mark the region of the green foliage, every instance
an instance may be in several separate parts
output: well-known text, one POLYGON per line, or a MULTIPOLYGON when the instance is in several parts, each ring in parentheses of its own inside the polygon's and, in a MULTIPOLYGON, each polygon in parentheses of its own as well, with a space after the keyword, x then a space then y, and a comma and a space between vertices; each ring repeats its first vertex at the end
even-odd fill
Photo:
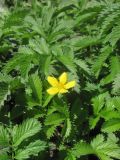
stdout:
POLYGON ((38 102, 38 104, 42 105, 42 83, 40 79, 37 74, 33 74, 35 75, 31 75, 29 79, 29 83, 32 90, 33 96, 34 97, 35 97, 38 102))
POLYGON ((23 149, 21 149, 16 152, 15 159, 20 160, 21 160, 25 159, 30 158, 31 155, 37 156, 38 154, 38 152, 43 151, 46 147, 46 146, 45 142, 39 141, 41 140, 37 140, 34 142, 32 142, 27 146, 23 149))
POLYGON ((120 0, 55 0, 33 0, 29 1, 23 0, 0 1, 0 92, 0 160, 28 160, 26 159, 37 160, 39 159, 44 160, 52 159, 59 160, 93 160, 94 156, 101 160, 116 160, 120 159, 120 104, 120 19, 120 0), (67 93, 63 94, 49 95, 46 90, 52 85, 47 82, 48 76, 59 77, 63 72, 67 72, 67 81, 76 80, 76 87, 68 89, 67 93))
POLYGON ((12 128, 0 126, 0 147, 2 147, 0 154, 1 159, 6 159, 8 157, 6 153, 11 151, 12 150, 14 154, 10 155, 13 156, 10 158, 14 158, 19 160, 22 159, 26 159, 28 158, 32 155, 37 156, 39 152, 45 150, 46 146, 46 144, 45 142, 40 140, 35 140, 34 138, 34 141, 30 143, 25 145, 24 147, 20 146, 20 144, 26 141, 27 142, 30 137, 33 136, 41 130, 41 124, 35 119, 31 118, 26 120, 20 125, 16 125, 12 128))
POLYGON ((120 119, 114 119, 116 118, 112 119, 104 123, 102 127, 102 131, 105 132, 110 132, 108 133, 118 131, 120 130, 120 119))
POLYGON ((96 61, 93 65, 92 68, 96 76, 98 77, 99 73, 101 69, 104 64, 104 63, 112 51, 111 47, 107 46, 104 48, 103 48, 100 55, 96 61))
POLYGON ((73 155, 74 159, 76 159, 78 157, 82 157, 84 155, 91 154, 95 154, 99 159, 103 160, 107 160, 112 158, 116 158, 119 159, 120 157, 120 149, 117 143, 117 140, 114 134, 110 134, 109 133, 108 138, 106 141, 103 135, 98 135, 92 140, 90 144, 88 144, 84 142, 78 142, 72 149, 68 155, 69 157, 69 154, 73 155))
POLYGON ((38 121, 34 119, 29 119, 31 120, 27 119, 29 120, 24 121, 22 125, 16 126, 13 128, 13 132, 14 130, 13 135, 13 144, 15 147, 19 145, 20 145, 21 142, 26 139, 37 133, 39 130, 40 132, 41 126, 38 121))
POLYGON ((11 93, 10 92, 8 84, 0 82, 0 92, 1 90, 0 95, 0 109, 2 105, 3 106, 5 101, 7 100, 7 96, 11 93))
POLYGON ((0 125, 0 146, 5 148, 6 147, 9 145, 9 136, 7 131, 8 130, 3 127, 5 126, 0 125))

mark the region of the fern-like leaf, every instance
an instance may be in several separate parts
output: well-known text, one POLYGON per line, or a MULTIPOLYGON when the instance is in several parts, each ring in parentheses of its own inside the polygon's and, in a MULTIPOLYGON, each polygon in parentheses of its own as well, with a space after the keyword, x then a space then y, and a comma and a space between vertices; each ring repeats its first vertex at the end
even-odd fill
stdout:
POLYGON ((15 159, 19 160, 23 160, 29 158, 30 158, 31 155, 37 156, 39 152, 44 150, 46 147, 46 143, 40 140, 36 140, 35 142, 32 142, 27 146, 23 149, 21 149, 17 150, 16 154, 15 155, 15 159))
POLYGON ((38 75, 36 73, 32 75, 29 77, 30 88, 31 86, 33 96, 36 101, 37 99, 37 103, 41 105, 42 105, 42 82, 38 75))
POLYGON ((40 131, 41 129, 41 124, 35 119, 29 119, 25 120, 21 125, 18 126, 15 126, 13 130, 14 130, 13 135, 13 143, 14 147, 16 147, 21 144, 21 142, 30 137, 34 135, 40 131))
POLYGON ((110 67, 110 74, 105 77, 105 78, 101 80, 101 85, 103 85, 111 83, 113 80, 114 82, 115 77, 120 73, 120 60, 118 56, 113 56, 112 58, 111 56, 110 67))
POLYGON ((97 61, 93 64, 92 69, 96 76, 97 77, 98 77, 104 63, 111 53, 112 52, 112 48, 108 46, 104 47, 101 51, 101 53, 96 60, 97 61))
POLYGON ((63 114, 57 113, 52 113, 54 114, 50 114, 49 117, 48 115, 45 121, 45 125, 58 125, 62 123, 65 119, 65 116, 63 114))
POLYGON ((120 131, 120 118, 115 117, 115 118, 109 120, 104 123, 102 127, 102 131, 105 132, 110 133, 111 132, 120 131))
POLYGON ((116 95, 120 95, 120 74, 117 74, 114 80, 112 88, 113 88, 112 91, 112 93, 116 95))

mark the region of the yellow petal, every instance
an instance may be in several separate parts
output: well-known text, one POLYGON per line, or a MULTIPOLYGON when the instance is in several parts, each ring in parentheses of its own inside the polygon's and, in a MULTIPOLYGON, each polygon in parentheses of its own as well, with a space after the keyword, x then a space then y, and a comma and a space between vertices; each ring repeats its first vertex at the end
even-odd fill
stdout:
POLYGON ((56 87, 58 84, 58 80, 54 77, 48 76, 47 81, 48 79, 49 84, 50 84, 54 87, 56 87))
POLYGON ((67 93, 69 91, 65 89, 61 89, 60 88, 59 93, 67 93))
POLYGON ((67 81, 67 73, 65 72, 61 74, 59 78, 60 83, 65 84, 67 81))
POLYGON ((54 87, 50 87, 52 88, 47 89, 48 94, 53 95, 57 94, 59 92, 58 88, 54 87))
POLYGON ((74 87, 76 85, 76 81, 72 81, 68 82, 65 86, 66 90, 67 89, 74 87))

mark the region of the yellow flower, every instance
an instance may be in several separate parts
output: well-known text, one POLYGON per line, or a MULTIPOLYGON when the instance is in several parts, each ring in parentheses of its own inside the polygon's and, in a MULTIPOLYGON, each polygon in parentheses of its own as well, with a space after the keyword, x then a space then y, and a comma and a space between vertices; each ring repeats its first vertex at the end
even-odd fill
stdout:
POLYGON ((68 89, 73 88, 76 84, 75 80, 71 81, 67 83, 67 73, 66 72, 62 73, 58 79, 58 80, 54 77, 50 76, 49 75, 47 79, 49 83, 52 87, 51 87, 47 90, 48 94, 53 95, 60 93, 61 94, 68 92, 68 89))

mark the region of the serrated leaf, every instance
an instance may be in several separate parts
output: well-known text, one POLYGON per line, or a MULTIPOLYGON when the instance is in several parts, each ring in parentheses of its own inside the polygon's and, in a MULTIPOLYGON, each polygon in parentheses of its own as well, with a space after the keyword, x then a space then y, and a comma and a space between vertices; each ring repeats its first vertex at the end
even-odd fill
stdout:
POLYGON ((103 85, 111 83, 113 80, 114 82, 115 77, 119 74, 120 74, 120 60, 119 56, 112 56, 110 62, 110 74, 105 77, 105 78, 101 80, 101 85, 103 85))
POLYGON ((44 150, 46 147, 46 143, 42 141, 38 140, 34 142, 32 142, 27 146, 23 149, 21 149, 17 150, 16 154, 15 155, 15 159, 20 160, 21 160, 25 159, 30 158, 31 155, 37 156, 39 152, 44 150))
POLYGON ((51 127, 47 128, 46 133, 48 139, 49 139, 54 135, 57 125, 52 125, 54 126, 49 126, 51 127))
POLYGON ((92 99, 92 103, 94 112, 94 114, 98 114, 101 109, 103 108, 105 101, 104 102, 106 95, 107 97, 107 93, 102 93, 104 94, 101 94, 98 96, 92 99))
POLYGON ((67 118, 65 122, 63 130, 63 134, 64 138, 70 137, 69 136, 71 132, 72 127, 71 126, 71 122, 69 118, 67 118))
POLYGON ((116 95, 118 95, 116 94, 120 95, 120 73, 118 74, 117 74, 114 80, 113 85, 112 93, 116 95))
POLYGON ((57 57, 60 62, 65 66, 66 66, 67 69, 68 67, 68 71, 69 69, 72 73, 76 73, 76 66, 72 57, 64 55, 60 55, 62 56, 57 57))
POLYGON ((110 132, 108 133, 118 131, 120 130, 120 119, 119 118, 115 118, 113 119, 112 119, 108 121, 105 122, 102 127, 102 131, 105 132, 110 132))
POLYGON ((33 96, 41 106, 42 104, 42 82, 38 75, 36 73, 32 75, 29 77, 29 80, 30 86, 32 90, 33 96))
POLYGON ((72 150, 72 154, 76 157, 78 158, 84 155, 93 154, 94 154, 94 150, 93 149, 89 144, 82 142, 78 142, 73 148, 72 150))
POLYGON ((75 62, 81 69, 89 74, 90 74, 90 70, 88 66, 85 61, 84 61, 80 59, 76 59, 75 62))
POLYGON ((96 116, 98 117, 91 117, 89 120, 90 129, 94 129, 100 119, 100 116, 96 116))
POLYGON ((21 144, 21 142, 30 137, 34 135, 40 131, 41 129, 41 124, 35 119, 28 119, 24 121, 21 125, 17 126, 16 125, 13 129, 14 133, 13 131, 13 146, 16 147, 21 144))
POLYGON ((47 117, 45 121, 45 125, 58 125, 62 123, 65 119, 65 116, 63 114, 57 113, 53 113, 48 116, 47 117))
POLYGON ((72 45, 76 48, 76 50, 82 49, 87 47, 90 46, 95 45, 100 43, 100 38, 98 37, 84 36, 83 37, 79 37, 75 40, 76 39, 72 39, 71 44, 72 45))
POLYGON ((0 126, 0 146, 3 147, 8 147, 9 145, 9 133, 8 133, 6 128, 1 125, 0 126))
POLYGON ((101 53, 96 60, 92 67, 93 72, 95 73, 96 77, 98 77, 102 67, 104 63, 111 53, 112 52, 112 48, 108 46, 104 47, 101 51, 101 53))
POLYGON ((20 70, 20 72, 22 76, 23 77, 27 77, 28 75, 28 73, 32 66, 31 67, 31 62, 33 59, 33 55, 29 54, 25 54, 24 52, 24 54, 20 53, 17 53, 14 57, 10 59, 3 69, 3 72, 7 73, 7 74, 13 70, 17 69, 15 70, 20 70))

